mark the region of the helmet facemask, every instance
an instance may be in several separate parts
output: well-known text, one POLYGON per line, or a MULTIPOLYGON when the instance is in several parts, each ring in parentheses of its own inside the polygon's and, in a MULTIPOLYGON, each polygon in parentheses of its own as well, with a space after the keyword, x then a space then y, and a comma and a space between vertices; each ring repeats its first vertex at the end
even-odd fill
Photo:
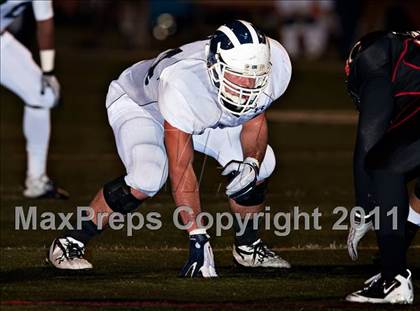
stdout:
POLYGON ((268 79, 271 69, 271 64, 249 65, 245 65, 246 69, 241 72, 231 68, 224 62, 219 60, 208 68, 208 69, 212 82, 218 89, 218 101, 221 107, 230 113, 238 117, 255 108, 256 108, 258 99, 267 86, 268 79))

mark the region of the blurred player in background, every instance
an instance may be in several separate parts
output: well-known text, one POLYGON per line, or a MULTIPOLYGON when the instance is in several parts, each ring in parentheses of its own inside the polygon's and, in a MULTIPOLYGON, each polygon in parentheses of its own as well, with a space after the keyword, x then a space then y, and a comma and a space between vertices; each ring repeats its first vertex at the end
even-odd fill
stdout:
POLYGON ((54 75, 54 60, 55 56, 54 41, 54 30, 52 1, 48 0, 38 1, 22 0, 0 0, 0 20, 1 66, 0 83, 20 97, 25 102, 23 121, 23 131, 26 139, 27 161, 27 167, 24 196, 28 198, 67 198, 68 194, 63 190, 56 187, 48 177, 46 171, 46 166, 50 133, 50 109, 58 104, 60 96, 60 86, 54 75), (35 63, 29 50, 14 38, 12 34, 7 31, 7 27, 29 6, 32 7, 37 24, 37 35, 40 58, 41 68, 35 63))
POLYGON ((350 295, 345 299, 354 302, 389 303, 412 303, 414 294, 411 279, 411 273, 406 267, 406 252, 420 225, 420 44, 420 31, 414 31, 403 33, 374 32, 363 37, 353 48, 346 64, 347 83, 348 89, 360 113, 354 157, 354 169, 356 205, 364 208, 366 215, 359 215, 358 224, 350 229, 348 240, 349 255, 357 260, 357 246, 359 241, 374 225, 373 208, 379 205, 379 214, 376 233, 380 252, 381 264, 381 272, 367 281, 364 288, 350 295), (407 183, 417 177, 415 189, 410 200, 407 191, 407 183), (394 217, 390 214, 395 205, 397 209, 394 217))
POLYGON ((330 0, 300 0, 298 1, 274 1, 274 5, 280 15, 282 24, 280 30, 282 42, 292 59, 303 57, 310 59, 319 59, 324 53, 327 46, 330 26, 331 22, 331 14, 334 6, 334 2, 330 0))
MULTIPOLYGON (((272 251, 259 238, 258 223, 253 221, 255 215, 264 207, 267 180, 275 168, 275 155, 268 143, 268 132, 265 110, 285 92, 291 77, 291 66, 287 51, 276 41, 267 37, 248 22, 236 20, 220 27, 210 39, 195 42, 161 53, 157 58, 139 62, 127 69, 110 85, 106 101, 109 122, 114 132, 119 155, 127 171, 125 175, 105 184, 91 203, 95 216, 102 211, 108 215, 114 212, 125 214, 133 211, 145 200, 157 194, 169 175, 175 205, 191 208, 192 213, 184 212, 180 216, 185 224, 189 224, 190 254, 187 262, 179 275, 187 277, 217 277, 208 235, 195 218, 201 211, 199 185, 193 167, 194 150, 210 155, 224 167, 222 174, 230 178, 226 191, 232 211, 240 216, 239 220, 235 218, 234 227, 236 233, 233 254, 235 260, 240 266, 251 267, 290 268, 290 264, 272 251), (244 219, 248 219, 244 226, 239 225, 244 219)), ((65 232, 52 243, 48 259, 57 269, 88 269, 93 266, 83 257, 86 243, 100 233, 96 216, 92 221, 84 222, 81 229, 65 232)))

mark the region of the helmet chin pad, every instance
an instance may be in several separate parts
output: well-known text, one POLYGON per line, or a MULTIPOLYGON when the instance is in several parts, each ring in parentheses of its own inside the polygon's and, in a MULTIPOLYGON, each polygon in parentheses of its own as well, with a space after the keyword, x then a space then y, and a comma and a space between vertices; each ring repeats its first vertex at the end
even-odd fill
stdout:
MULTIPOLYGON (((234 115, 239 117, 243 113, 241 108, 226 101, 222 99, 221 100, 221 106, 222 104, 224 108, 234 115)), ((247 112, 249 110, 248 108, 247 112)))

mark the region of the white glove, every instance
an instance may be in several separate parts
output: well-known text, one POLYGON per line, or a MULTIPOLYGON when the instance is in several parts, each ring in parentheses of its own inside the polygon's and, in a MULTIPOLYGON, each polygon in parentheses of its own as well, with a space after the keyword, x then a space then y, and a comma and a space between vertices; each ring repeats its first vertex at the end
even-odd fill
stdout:
POLYGON ((231 175, 232 179, 226 188, 226 195, 234 199, 239 197, 245 194, 249 191, 255 187, 259 171, 259 163, 256 159, 251 157, 247 157, 243 162, 237 161, 232 161, 227 164, 222 172, 223 176, 231 175))
POLYGON ((60 90, 61 88, 59 83, 57 79, 53 74, 49 73, 43 73, 41 80, 41 95, 44 95, 47 88, 51 89, 53 93, 55 98, 54 102, 53 107, 55 106, 59 103, 60 97, 60 90))
POLYGON ((348 236, 347 241, 347 247, 349 255, 354 262, 358 259, 358 253, 357 248, 360 241, 366 234, 369 231, 374 229, 373 223, 371 219, 371 215, 365 216, 363 223, 358 214, 356 217, 359 216, 359 219, 356 219, 354 226, 350 227, 348 236))

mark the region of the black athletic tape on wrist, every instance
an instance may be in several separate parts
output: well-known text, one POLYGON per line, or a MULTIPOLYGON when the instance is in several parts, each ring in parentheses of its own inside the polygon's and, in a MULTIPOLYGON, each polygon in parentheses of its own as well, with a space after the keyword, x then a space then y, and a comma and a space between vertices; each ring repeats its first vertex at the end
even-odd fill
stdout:
POLYGON ((53 69, 54 70, 47 71, 43 71, 42 74, 45 75, 51 75, 51 76, 55 74, 55 70, 53 69))

